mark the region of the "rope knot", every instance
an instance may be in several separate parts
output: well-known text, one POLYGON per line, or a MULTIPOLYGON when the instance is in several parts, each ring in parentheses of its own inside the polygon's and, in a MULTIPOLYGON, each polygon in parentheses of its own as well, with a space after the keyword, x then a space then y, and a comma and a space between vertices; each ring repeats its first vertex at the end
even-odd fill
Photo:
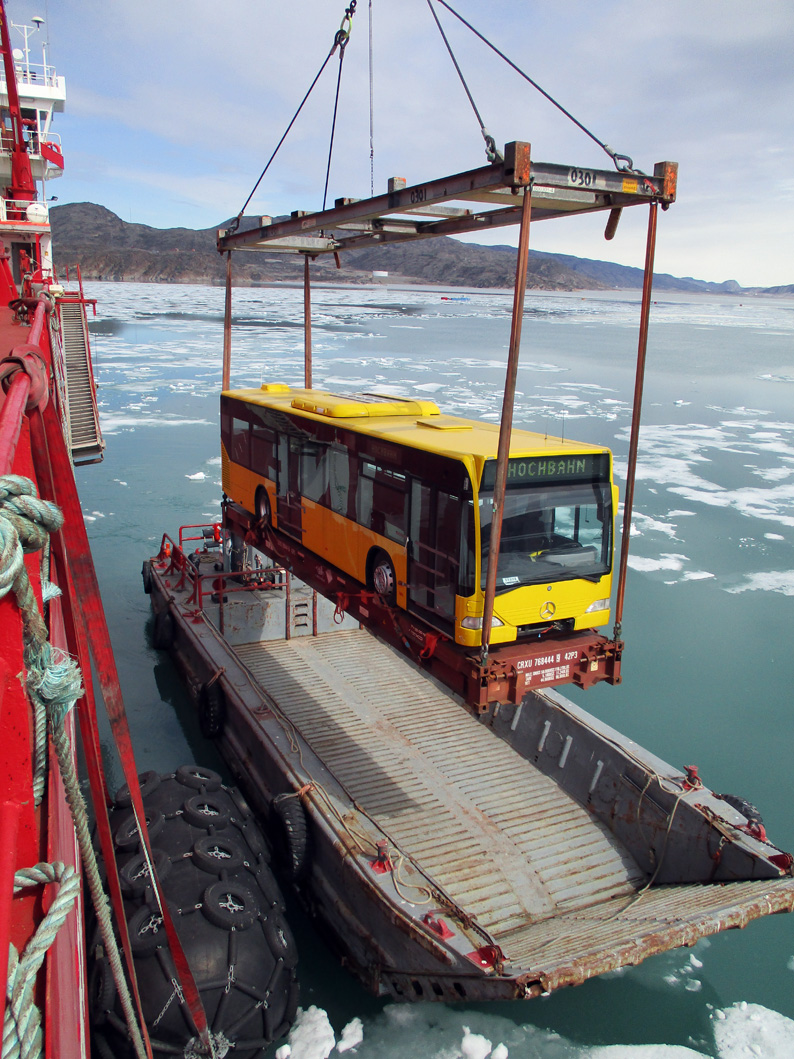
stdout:
POLYGON ((62 513, 56 505, 39 497, 34 484, 30 479, 19 475, 11 474, 0 476, 0 515, 14 526, 25 553, 39 550, 45 546, 49 534, 60 529, 64 521, 62 513))

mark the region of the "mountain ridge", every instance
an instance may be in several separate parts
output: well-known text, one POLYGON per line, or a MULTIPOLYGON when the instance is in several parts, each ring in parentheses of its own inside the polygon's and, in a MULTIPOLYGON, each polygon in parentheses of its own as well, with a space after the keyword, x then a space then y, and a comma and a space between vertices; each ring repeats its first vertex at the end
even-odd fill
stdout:
MULTIPOLYGON (((225 263, 216 248, 216 232, 229 221, 206 229, 161 229, 123 220, 103 206, 92 203, 70 203, 50 208, 56 267, 78 263, 84 279, 222 285, 225 281, 225 263)), ((466 243, 447 237, 347 251, 341 258, 342 268, 337 270, 332 255, 322 255, 311 265, 314 282, 357 284, 372 283, 373 271, 388 271, 390 282, 432 284, 486 289, 512 287, 515 276, 516 247, 466 243)), ((634 289, 642 287, 643 270, 606 261, 530 250, 527 285, 531 289, 553 290, 634 289)), ((303 282, 303 262, 300 258, 274 253, 236 255, 234 284, 242 286, 303 282)), ((655 273, 654 290, 731 294, 793 294, 794 285, 745 288, 732 279, 719 283, 655 273)), ((256 218, 244 218, 244 228, 257 224, 256 218)))

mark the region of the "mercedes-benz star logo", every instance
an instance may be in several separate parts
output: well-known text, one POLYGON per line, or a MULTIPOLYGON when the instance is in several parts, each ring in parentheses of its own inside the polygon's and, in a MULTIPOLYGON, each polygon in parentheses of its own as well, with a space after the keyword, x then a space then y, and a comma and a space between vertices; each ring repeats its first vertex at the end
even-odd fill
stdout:
POLYGON ((540 614, 541 618, 546 619, 552 618, 556 611, 556 606, 554 602, 550 600, 546 600, 540 609, 540 614))

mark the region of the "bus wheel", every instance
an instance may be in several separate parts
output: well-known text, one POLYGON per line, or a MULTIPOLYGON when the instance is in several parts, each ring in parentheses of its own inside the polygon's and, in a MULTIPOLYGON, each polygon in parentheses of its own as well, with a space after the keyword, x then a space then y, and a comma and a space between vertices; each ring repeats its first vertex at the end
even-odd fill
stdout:
POLYGON ((396 598, 396 579, 393 565, 388 555, 380 550, 373 559, 371 577, 373 590, 383 597, 389 605, 394 605, 396 598))
POLYGON ((261 486, 256 490, 255 500, 256 516, 264 525, 269 526, 271 521, 271 513, 269 497, 265 488, 261 486))

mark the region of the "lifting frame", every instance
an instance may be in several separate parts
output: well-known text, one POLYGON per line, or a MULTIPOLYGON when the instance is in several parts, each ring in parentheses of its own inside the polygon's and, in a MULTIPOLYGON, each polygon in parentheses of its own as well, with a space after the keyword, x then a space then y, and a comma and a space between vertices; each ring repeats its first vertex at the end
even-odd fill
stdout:
MULTIPOLYGON (((492 537, 496 544, 489 553, 479 666, 468 656, 480 679, 465 678, 467 704, 481 711, 488 701, 504 701, 506 677, 511 701, 519 701, 524 688, 525 665, 541 650, 546 655, 566 650, 566 640, 545 640, 524 650, 516 644, 489 649, 503 506, 527 273, 530 222, 609 210, 604 237, 613 239, 623 207, 647 203, 649 215, 628 468, 613 640, 594 632, 588 640, 587 655, 602 662, 594 679, 620 683, 621 633, 651 296, 658 204, 665 210, 676 200, 677 162, 657 162, 652 177, 635 170, 614 171, 531 162, 530 144, 514 141, 505 146, 504 161, 408 187, 402 178, 391 178, 387 194, 367 199, 337 199, 333 208, 316 213, 297 211, 287 218, 262 217, 260 225, 244 231, 229 228, 218 232, 218 251, 228 255, 222 389, 230 389, 232 268, 231 251, 239 249, 304 255, 305 386, 311 388, 311 340, 309 260, 326 253, 444 235, 457 235, 520 223, 511 332, 497 462, 492 537)), ((438 656, 433 671, 443 680, 460 691, 460 667, 452 657, 447 664, 438 656)), ((378 630, 387 633, 395 621, 384 613, 378 630)), ((238 514, 237 529, 256 535, 254 526, 244 526, 238 514)), ((575 678, 568 676, 548 683, 563 683, 575 678)), ((589 668, 584 655, 578 664, 589 668)))

